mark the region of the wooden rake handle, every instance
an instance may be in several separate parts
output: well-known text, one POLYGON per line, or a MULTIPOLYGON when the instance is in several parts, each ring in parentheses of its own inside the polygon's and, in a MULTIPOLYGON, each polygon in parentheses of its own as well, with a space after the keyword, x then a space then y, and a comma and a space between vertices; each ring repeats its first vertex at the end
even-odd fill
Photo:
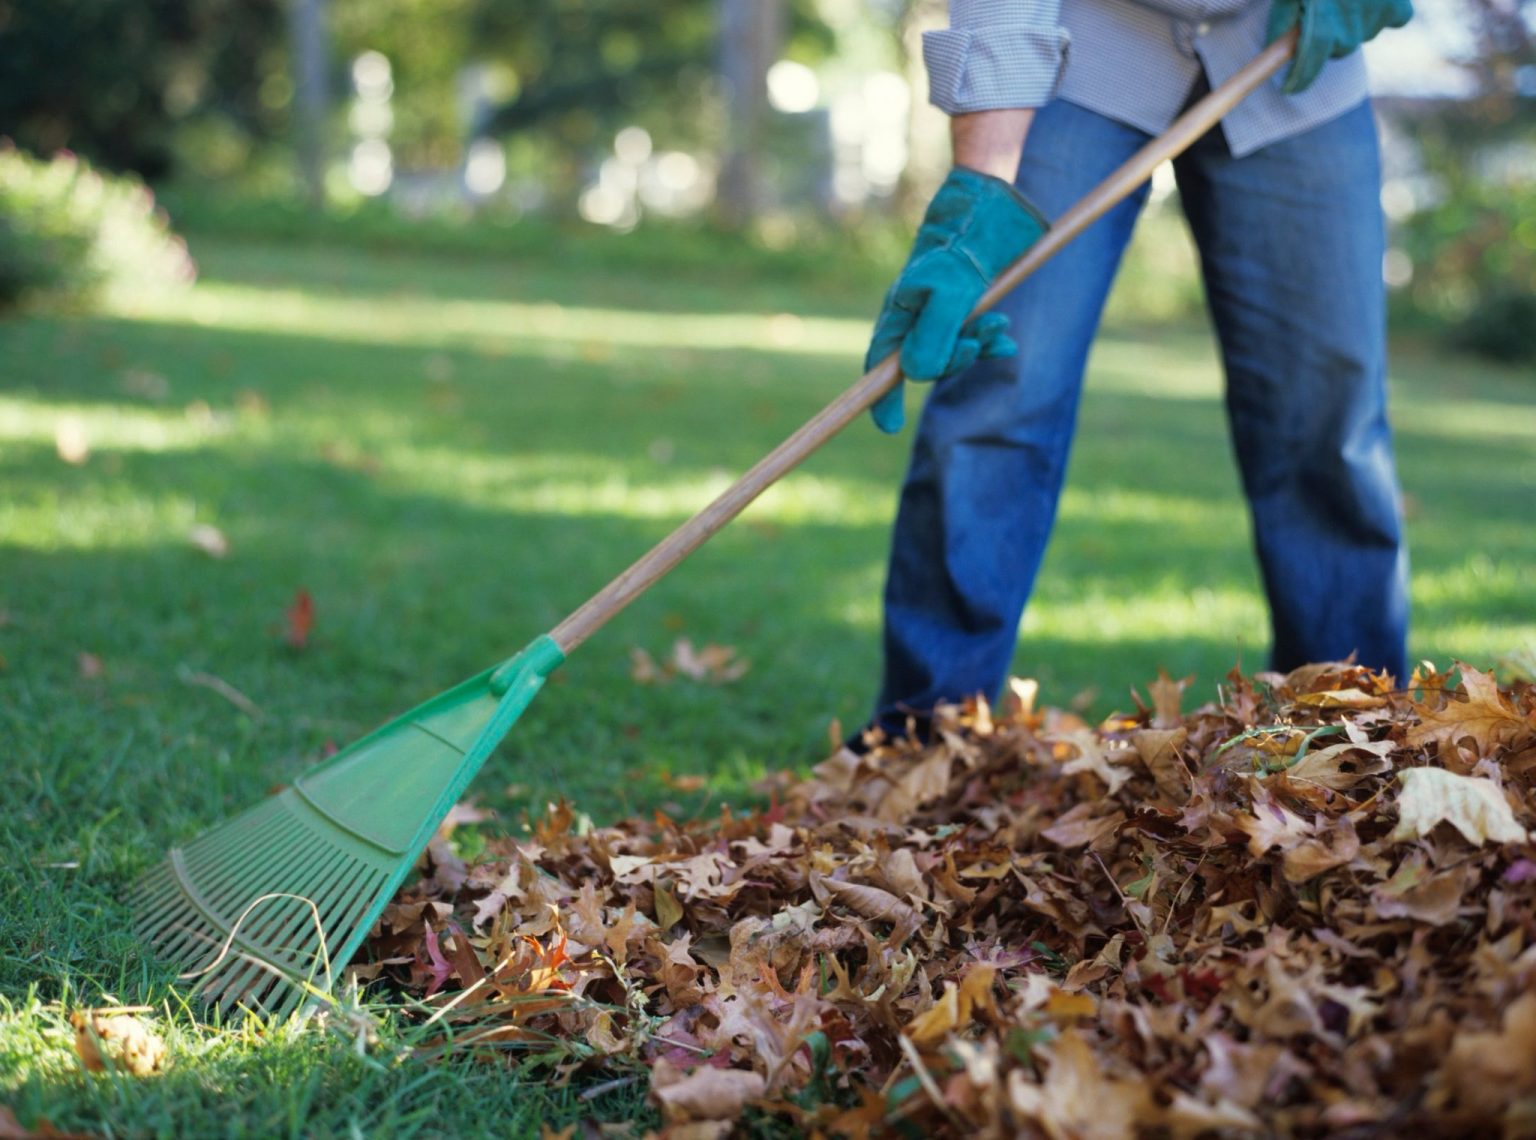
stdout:
MULTIPOLYGON (((645 554, 548 634, 568 654, 729 522, 762 493, 860 415, 899 381, 898 353, 893 353, 874 367, 710 503, 645 554)), ((1290 59, 1296 43, 1295 31, 1268 46, 1241 70, 1182 114, 1164 133, 1151 141, 1054 222, 1045 235, 1001 274, 979 301, 971 316, 986 311, 1092 223, 1146 181, 1161 163, 1178 156, 1290 59)))

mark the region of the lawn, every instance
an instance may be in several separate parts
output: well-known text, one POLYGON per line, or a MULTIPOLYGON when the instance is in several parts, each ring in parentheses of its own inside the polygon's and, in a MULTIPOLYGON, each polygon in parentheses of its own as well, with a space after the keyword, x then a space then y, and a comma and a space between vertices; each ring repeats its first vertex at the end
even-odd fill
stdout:
MULTIPOLYGON (((195 246, 204 277, 193 291, 88 315, 0 323, 0 729, 10 777, 0 787, 0 1099, 21 1117, 112 1135, 535 1135, 542 1123, 634 1117, 642 1091, 631 1086, 596 1097, 466 1059, 435 1065, 390 1061, 412 1032, 384 1018, 378 1047, 359 1051, 349 1027, 201 1028, 128 935, 124 887, 167 848, 249 804, 337 745, 510 653, 566 615, 854 379, 876 295, 832 283, 534 262, 212 242, 195 246), (113 1000, 156 1005, 175 1063, 162 1078, 82 1077, 63 1011, 113 1000), (287 612, 301 590, 314 600, 314 622, 302 649, 287 644, 287 612)), ((744 801, 764 773, 820 760, 834 731, 858 724, 875 684, 882 557, 906 445, 856 424, 572 656, 473 786, 507 828, 559 795, 598 820, 658 807, 687 817, 744 801), (663 660, 679 638, 731 647, 751 668, 730 684, 637 682, 632 650, 663 660)), ((1103 715, 1164 668, 1208 698, 1231 667, 1262 668, 1267 628, 1222 420, 1216 360, 1201 329, 1110 329, 1097 347, 1063 514, 1015 664, 1051 702, 1103 715)), ((1414 556, 1415 656, 1483 665, 1536 659, 1536 529, 1536 383, 1529 377, 1404 346, 1396 353, 1394 405, 1414 556)))

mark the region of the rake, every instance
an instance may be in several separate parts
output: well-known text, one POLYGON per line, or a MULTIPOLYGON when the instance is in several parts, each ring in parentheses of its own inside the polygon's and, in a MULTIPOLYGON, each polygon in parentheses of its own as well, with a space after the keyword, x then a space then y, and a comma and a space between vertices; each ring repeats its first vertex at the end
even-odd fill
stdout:
MULTIPOLYGON (((448 690, 347 747, 264 802, 176 850, 138 882, 133 895, 137 931, 159 958, 181 966, 197 997, 228 1014, 240 1008, 281 1015, 330 988, 332 967, 348 962, 472 778, 567 655, 744 509, 749 503, 889 391, 900 378, 896 355, 883 360, 715 499, 549 632, 506 661, 448 690)), ((1141 185, 1161 162, 1177 156, 1290 59, 1295 34, 1271 44, 1238 73, 1193 106, 1060 218, 1041 240, 1008 268, 980 300, 975 311, 984 312, 1105 212, 1141 185)))

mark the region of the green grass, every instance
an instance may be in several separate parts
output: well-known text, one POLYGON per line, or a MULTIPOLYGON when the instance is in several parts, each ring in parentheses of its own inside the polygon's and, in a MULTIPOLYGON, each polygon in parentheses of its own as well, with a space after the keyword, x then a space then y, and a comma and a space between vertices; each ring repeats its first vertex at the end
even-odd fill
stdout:
MULTIPOLYGON (((127 933, 124 886, 163 851, 252 802, 327 751, 514 650, 557 622, 853 380, 876 295, 801 279, 757 281, 680 268, 660 275, 580 263, 209 243, 195 247, 205 275, 196 290, 89 317, 39 317, 0 325, 0 737, 8 776, 0 785, 0 1105, 106 1135, 532 1135, 540 1123, 635 1116, 643 1087, 590 1103, 513 1065, 391 1061, 411 1033, 385 1016, 379 1046, 360 1057, 342 1033, 282 1026, 266 1033, 198 1027, 127 933), (63 1010, 108 1001, 171 1003, 162 1018, 176 1063, 160 1079, 85 1078, 74 1059, 63 1010), (283 645, 284 610, 301 587, 314 596, 318 618, 307 650, 283 645), (84 463, 61 461, 55 431, 67 420, 89 441, 84 463), (215 560, 188 541, 196 524, 218 526, 231 550, 215 560), (254 719, 189 674, 218 676, 261 709, 254 719)), ((657 806, 687 816, 746 799, 762 773, 824 756, 830 723, 857 724, 875 684, 882 558, 906 445, 858 424, 572 656, 473 787, 508 827, 560 794, 600 820, 657 806), (736 684, 641 686, 629 677, 632 646, 662 657, 679 636, 733 645, 753 666, 736 684), (683 795, 665 776, 704 773, 708 789, 683 795)), ((1098 345, 1063 514, 1016 662, 1050 701, 1107 713, 1158 671, 1194 675, 1203 700, 1232 665, 1262 666, 1267 628, 1222 420, 1216 362, 1203 331, 1117 329, 1098 345)), ((1415 566, 1415 655, 1485 665, 1536 644, 1535 389, 1529 377, 1403 348, 1395 360, 1395 407, 1415 566)))

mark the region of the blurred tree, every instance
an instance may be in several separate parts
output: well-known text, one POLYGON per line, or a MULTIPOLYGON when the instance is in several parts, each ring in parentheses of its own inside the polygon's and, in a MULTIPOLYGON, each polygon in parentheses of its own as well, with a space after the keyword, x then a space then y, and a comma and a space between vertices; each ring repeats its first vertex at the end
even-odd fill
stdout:
POLYGON ((785 36, 785 14, 782 0, 719 0, 718 61, 725 106, 725 135, 716 201, 717 217, 726 227, 738 227, 753 219, 762 205, 761 166, 762 131, 768 108, 766 79, 770 67, 778 59, 785 36))
POLYGON ((173 134, 178 127, 202 116, 222 116, 251 134, 269 134, 278 126, 282 113, 262 91, 274 68, 281 68, 283 23, 280 0, 0 0, 0 134, 41 155, 69 148, 113 169, 136 171, 152 179, 167 174, 174 161, 173 134))
POLYGON ((1411 280, 1395 299, 1399 315, 1443 328, 1452 345, 1508 362, 1536 359, 1536 138, 1536 3, 1531 0, 1463 0, 1462 8, 1472 34, 1472 48, 1459 62, 1474 80, 1471 96, 1418 108, 1411 121, 1411 133, 1433 190, 1428 201, 1400 223, 1393 241, 1410 258, 1411 280))
POLYGON ((325 203, 326 131, 331 101, 329 74, 329 42, 326 0, 290 0, 290 46, 294 79, 294 120, 301 181, 312 208, 321 208, 325 203))
POLYGON ((514 82, 507 97, 492 106, 475 130, 488 135, 545 133, 574 155, 620 126, 640 121, 669 136, 674 145, 707 145, 724 155, 726 188, 736 188, 743 213, 751 212, 751 124, 764 110, 764 76, 768 67, 787 49, 812 62, 831 47, 832 39, 817 0, 475 0, 471 27, 478 52, 508 66, 514 82))
POLYGON ((711 62, 715 28, 712 0, 480 0, 475 20, 477 38, 498 47, 497 58, 511 66, 518 90, 493 110, 482 128, 489 134, 504 134, 554 122, 573 137, 591 136, 600 122, 611 126, 617 111, 633 115, 639 106, 676 104, 680 86, 701 81, 711 62))

